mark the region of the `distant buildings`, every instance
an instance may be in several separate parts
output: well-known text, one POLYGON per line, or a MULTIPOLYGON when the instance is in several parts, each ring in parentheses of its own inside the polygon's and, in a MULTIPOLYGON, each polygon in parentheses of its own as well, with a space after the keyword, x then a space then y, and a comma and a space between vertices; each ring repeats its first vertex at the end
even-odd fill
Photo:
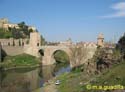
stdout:
POLYGON ((97 43, 95 42, 80 42, 76 44, 76 45, 80 46, 84 46, 86 48, 96 48, 97 47, 97 43))
MULTIPOLYGON (((0 21, 0 28, 2 28, 6 30, 9 30, 9 28, 14 28, 19 29, 20 28, 18 24, 10 23, 8 19, 6 18, 1 18, 0 21)), ((36 31, 36 28, 33 26, 28 26, 28 30, 31 30, 36 31)))
POLYGON ((59 42, 59 45, 63 45, 68 46, 72 45, 72 40, 69 38, 68 40, 59 42))

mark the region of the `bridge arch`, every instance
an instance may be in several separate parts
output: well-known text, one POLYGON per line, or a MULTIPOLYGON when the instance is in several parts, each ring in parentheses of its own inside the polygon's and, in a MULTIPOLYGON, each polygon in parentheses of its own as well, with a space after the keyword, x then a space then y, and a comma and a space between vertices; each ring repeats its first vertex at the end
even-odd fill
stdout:
POLYGON ((40 56, 44 56, 44 50, 43 49, 39 49, 38 52, 40 56))
POLYGON ((46 46, 42 48, 44 51, 44 56, 42 58, 42 64, 45 65, 50 65, 56 63, 54 57, 53 58, 54 53, 58 51, 62 51, 66 53, 69 58, 69 64, 70 62, 70 52, 69 47, 63 46, 46 46))
POLYGON ((70 63, 70 59, 69 55, 67 51, 60 49, 58 49, 54 51, 53 52, 51 56, 51 61, 55 63, 70 63), (62 56, 57 57, 59 54, 63 56, 61 57, 62 56), (62 60, 64 61, 61 61, 62 60))

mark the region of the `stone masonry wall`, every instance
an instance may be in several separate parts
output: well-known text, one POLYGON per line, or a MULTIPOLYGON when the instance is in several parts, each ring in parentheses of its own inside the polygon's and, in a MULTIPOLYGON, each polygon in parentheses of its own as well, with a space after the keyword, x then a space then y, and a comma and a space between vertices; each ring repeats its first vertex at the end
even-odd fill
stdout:
POLYGON ((2 48, 5 52, 7 55, 11 56, 20 55, 18 54, 23 54, 24 52, 24 47, 20 46, 3 46, 2 48))

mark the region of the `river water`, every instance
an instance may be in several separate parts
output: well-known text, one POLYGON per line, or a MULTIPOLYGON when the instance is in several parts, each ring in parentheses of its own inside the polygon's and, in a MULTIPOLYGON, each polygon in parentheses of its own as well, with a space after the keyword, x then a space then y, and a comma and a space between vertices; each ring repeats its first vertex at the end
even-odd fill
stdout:
POLYGON ((65 72, 70 72, 70 69, 69 65, 68 65, 64 67, 64 66, 62 67, 54 65, 49 65, 51 66, 45 66, 34 68, 17 69, 16 69, 4 71, 1 71, 0 74, 0 92, 32 92, 32 91, 37 89, 43 86, 43 83, 54 77, 59 75, 65 72))

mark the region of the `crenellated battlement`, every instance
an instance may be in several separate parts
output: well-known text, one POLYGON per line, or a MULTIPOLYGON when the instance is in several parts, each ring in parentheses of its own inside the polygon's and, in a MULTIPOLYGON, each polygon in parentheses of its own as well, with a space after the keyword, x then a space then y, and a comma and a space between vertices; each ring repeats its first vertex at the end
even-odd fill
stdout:
POLYGON ((25 39, 20 38, 20 39, 9 38, 7 39, 0 39, 0 42, 2 46, 24 46, 29 44, 29 39, 25 38, 25 39))

